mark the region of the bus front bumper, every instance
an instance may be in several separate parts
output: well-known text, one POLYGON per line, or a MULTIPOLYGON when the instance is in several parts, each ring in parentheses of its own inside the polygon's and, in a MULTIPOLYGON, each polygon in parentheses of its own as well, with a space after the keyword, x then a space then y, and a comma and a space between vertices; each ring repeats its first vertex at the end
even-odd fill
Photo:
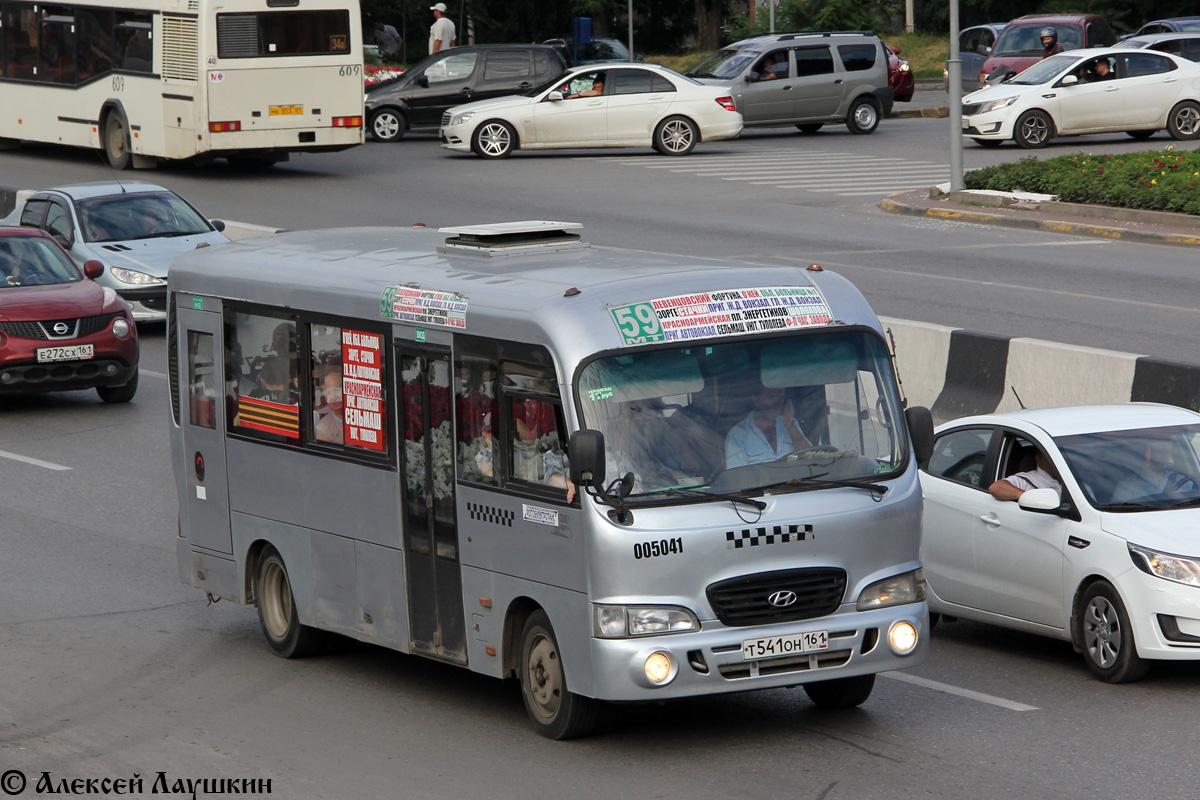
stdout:
POLYGON ((919 666, 928 656, 930 635, 927 608, 924 602, 858 613, 852 603, 830 617, 757 627, 731 628, 709 620, 700 632, 631 639, 591 639, 595 697, 609 701, 646 701, 778 687, 785 687, 919 666), (787 636, 818 631, 828 631, 828 647, 821 650, 786 656, 748 660, 743 657, 742 641, 787 636), (900 656, 888 641, 891 627, 906 622, 916 631, 916 647, 900 656), (647 660, 659 653, 665 653, 671 661, 670 679, 656 685, 647 676, 647 660))

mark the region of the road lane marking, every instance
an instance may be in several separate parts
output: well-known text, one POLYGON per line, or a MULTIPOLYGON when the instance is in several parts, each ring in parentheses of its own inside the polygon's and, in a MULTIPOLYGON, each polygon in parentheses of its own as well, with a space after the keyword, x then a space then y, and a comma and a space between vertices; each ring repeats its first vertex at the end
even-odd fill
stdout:
POLYGON ((162 379, 166 379, 168 378, 167 374, 148 370, 139 368, 139 373, 150 377, 162 379))
POLYGON ((1038 711, 1040 708, 999 697, 908 674, 895 672, 878 673, 880 677, 887 678, 914 685, 931 690, 965 698, 1019 712, 1038 711))
POLYGON ((16 461, 33 465, 56 471, 65 471, 70 470, 73 468, 17 454, 6 451, 0 450, 0 458, 5 458, 16 461))

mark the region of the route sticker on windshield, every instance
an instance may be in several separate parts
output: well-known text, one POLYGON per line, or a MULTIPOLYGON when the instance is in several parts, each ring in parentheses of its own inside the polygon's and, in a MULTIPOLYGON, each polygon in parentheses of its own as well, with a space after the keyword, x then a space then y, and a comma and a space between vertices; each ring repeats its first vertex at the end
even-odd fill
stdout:
POLYGON ((827 303, 816 287, 762 287, 708 292, 663 298, 612 308, 610 312, 625 346, 734 336, 830 324, 833 318, 827 303))
POLYGON ((588 390, 587 395, 589 400, 593 402, 610 399, 614 398, 614 389, 611 387, 602 387, 600 388, 588 390))
POLYGON ((460 329, 466 329, 467 299, 457 293, 415 289, 399 286, 385 288, 381 297, 380 315, 384 318, 421 325, 430 325, 460 329))

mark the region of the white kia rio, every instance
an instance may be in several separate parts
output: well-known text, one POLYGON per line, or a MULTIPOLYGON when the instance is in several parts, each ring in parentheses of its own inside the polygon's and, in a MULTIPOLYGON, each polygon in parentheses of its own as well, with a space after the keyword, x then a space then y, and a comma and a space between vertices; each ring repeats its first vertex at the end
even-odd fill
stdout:
POLYGON ((1122 132, 1141 140, 1165 128, 1174 139, 1191 140, 1200 137, 1200 64, 1167 53, 1115 48, 1077 49, 1046 58, 1015 76, 965 96, 962 102, 962 134, 985 146, 997 146, 1010 138, 1023 148, 1040 148, 1057 136, 1122 132))
POLYGON ((1200 414, 1173 406, 1137 403, 1125 405, 1052 408, 963 418, 937 428, 933 454, 920 473, 924 502, 922 552, 929 609, 934 614, 989 623, 1073 642, 1094 675, 1112 684, 1142 678, 1150 660, 1200 659, 1200 414), (1061 488, 1031 488, 1020 479, 1005 481, 1027 489, 1016 501, 996 499, 988 490, 996 480, 1040 470, 1050 481, 1031 475, 1032 484, 1060 482, 1061 488))
POLYGON ((444 113, 439 135, 444 148, 491 158, 505 158, 517 149, 651 147, 666 155, 686 155, 699 143, 738 137, 744 124, 727 89, 705 85, 656 64, 605 64, 574 67, 526 93, 456 106, 444 113))

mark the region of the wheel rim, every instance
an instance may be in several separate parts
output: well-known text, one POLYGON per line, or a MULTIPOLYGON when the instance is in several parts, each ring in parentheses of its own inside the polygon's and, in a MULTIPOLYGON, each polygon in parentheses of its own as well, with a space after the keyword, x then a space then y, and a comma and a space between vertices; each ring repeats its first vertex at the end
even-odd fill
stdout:
POLYGON ((1175 123, 1177 130, 1182 134, 1186 136, 1195 135, 1200 129, 1200 110, 1189 106, 1181 109, 1176 113, 1175 123))
POLYGON ((1021 124, 1021 135, 1024 140, 1031 143, 1039 144, 1045 141, 1048 135, 1048 126, 1046 120, 1039 116, 1031 116, 1023 120, 1021 124))
POLYGON ((544 634, 539 633, 534 639, 530 648, 527 660, 527 691, 533 712, 539 720, 549 723, 555 718, 561 705, 563 686, 562 671, 556 647, 551 639, 544 634))
POLYGON ((106 146, 111 160, 117 161, 123 158, 126 152, 126 139, 123 125, 119 117, 114 116, 109 121, 107 127, 106 146))
POLYGON ((1090 601, 1085 611, 1084 620, 1084 640, 1087 653, 1092 662, 1102 669, 1109 669, 1115 664, 1120 655, 1122 643, 1122 633, 1118 615, 1116 609, 1110 601, 1100 595, 1090 601))
POLYGON ((376 116, 374 123, 374 132, 377 137, 387 139, 393 138, 398 134, 400 127, 398 118, 394 114, 385 113, 376 116))
POLYGON ((857 126, 864 129, 869 129, 875 125, 877 117, 874 107, 867 103, 863 103, 855 110, 854 119, 857 126))
POLYGON ((685 151, 691 147, 693 140, 693 133, 690 125, 682 120, 671 120, 664 124, 660 138, 663 148, 670 152, 677 153, 685 151))
POLYGON ((480 147, 485 154, 491 156, 498 156, 506 154, 511 146, 511 136, 507 127, 499 124, 488 124, 483 127, 479 134, 478 140, 480 147))
POLYGON ((284 639, 290 627, 293 612, 290 585, 284 569, 278 561, 273 560, 264 568, 262 595, 259 599, 260 607, 263 613, 264 624, 269 634, 276 639, 284 639))

